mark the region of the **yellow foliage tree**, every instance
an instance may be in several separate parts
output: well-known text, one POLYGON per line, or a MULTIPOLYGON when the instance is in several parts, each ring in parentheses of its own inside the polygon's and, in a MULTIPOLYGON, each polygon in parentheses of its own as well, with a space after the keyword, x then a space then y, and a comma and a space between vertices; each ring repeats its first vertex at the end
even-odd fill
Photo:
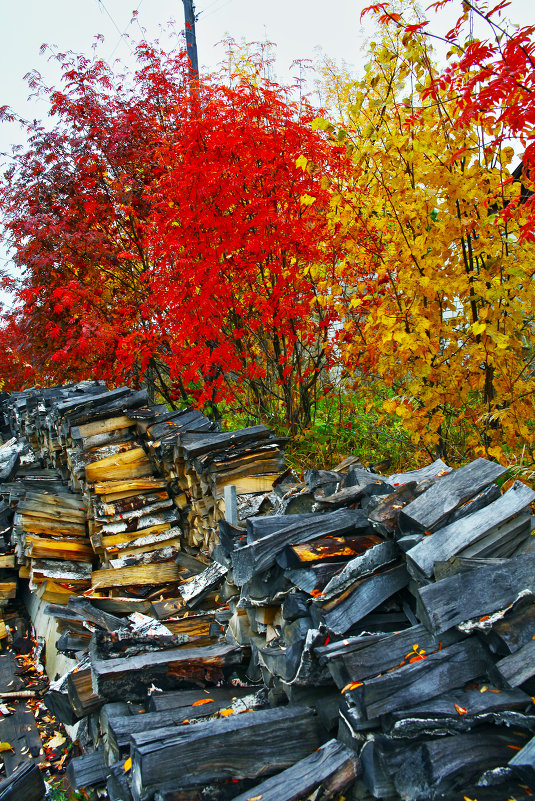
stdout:
POLYGON ((322 301, 344 315, 345 326, 339 340, 343 362, 356 381, 379 375, 395 392, 384 408, 403 419, 414 441, 429 451, 457 460, 483 454, 507 461, 507 449, 528 452, 534 461, 534 355, 532 347, 535 261, 533 244, 518 239, 523 206, 509 202, 520 193, 520 184, 509 184, 506 195, 502 186, 514 154, 513 148, 489 144, 497 131, 476 126, 460 128, 454 124, 459 111, 458 99, 445 89, 427 94, 436 73, 431 53, 423 38, 383 24, 377 42, 372 44, 363 80, 355 80, 326 64, 326 82, 330 121, 318 119, 315 124, 346 145, 352 157, 352 172, 334 200, 329 214, 344 254, 334 292, 326 292, 322 301), (512 210, 508 218, 496 214, 506 206, 512 210))

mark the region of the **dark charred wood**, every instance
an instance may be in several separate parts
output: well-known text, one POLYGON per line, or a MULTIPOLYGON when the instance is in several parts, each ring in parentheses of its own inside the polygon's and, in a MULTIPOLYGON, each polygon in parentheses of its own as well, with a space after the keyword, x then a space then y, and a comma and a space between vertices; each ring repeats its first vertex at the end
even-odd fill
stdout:
POLYGON ((126 629, 115 632, 94 631, 90 647, 91 658, 95 661, 135 656, 145 653, 174 649, 190 641, 189 635, 159 634, 144 634, 133 632, 126 629))
POLYGON ((494 653, 504 656, 514 653, 530 642, 535 638, 535 602, 533 597, 529 596, 516 604, 513 609, 506 613, 503 618, 494 624, 491 631, 487 635, 487 642, 494 653))
POLYGON ((491 684, 480 684, 467 689, 455 689, 409 708, 403 708, 385 717, 382 725, 391 737, 411 737, 430 736, 460 733, 471 729, 482 724, 507 725, 516 729, 534 730, 535 726, 535 717, 525 714, 531 705, 531 698, 520 689, 499 689, 491 684))
POLYGON ((321 786, 330 797, 342 792, 348 786, 360 775, 360 763, 355 753, 337 740, 330 740, 309 756, 301 760, 281 773, 264 781, 240 795, 235 797, 234 801, 249 801, 254 797, 259 797, 264 801, 296 801, 309 795, 315 787, 321 786))
POLYGON ((531 639, 518 650, 500 660, 496 665, 501 675, 511 687, 518 687, 526 682, 535 675, 535 640, 531 639))
POLYGON ((401 553, 394 542, 390 541, 385 542, 381 541, 374 544, 361 555, 354 558, 326 585, 321 594, 321 603, 335 598, 348 589, 356 582, 394 563, 401 553))
POLYGON ((346 561, 335 561, 333 562, 319 563, 308 567, 285 570, 285 576, 294 586, 303 591, 310 594, 316 590, 322 591, 333 577, 339 573, 344 568, 347 563, 346 561))
POLYGON ((392 672, 367 680, 359 687, 348 691, 349 700, 357 707, 362 718, 372 719, 437 696, 451 689, 457 688, 476 677, 485 675, 492 666, 488 651, 476 638, 472 637, 437 652, 430 654, 420 661, 400 667, 392 672))
POLYGON ((307 617, 309 614, 309 598, 302 592, 291 591, 285 598, 282 608, 282 615, 286 621, 291 622, 301 617, 307 617))
POLYGON ((177 790, 181 784, 229 778, 253 778, 283 770, 316 750, 321 743, 322 735, 318 722, 311 711, 305 708, 292 707, 259 711, 214 721, 202 722, 179 731, 167 728, 132 735, 132 793, 136 801, 147 798, 156 789, 172 783, 177 790))
POLYGON ((246 528, 247 544, 251 544, 258 540, 281 531, 291 525, 295 525, 308 522, 313 520, 317 520, 318 516, 314 513, 302 513, 304 514, 282 515, 273 515, 257 518, 249 518, 246 522, 246 528))
POLYGON ((444 475, 427 490, 403 509, 399 518, 403 523, 403 528, 418 528, 423 530, 434 531, 442 526, 444 521, 457 509, 506 472, 506 468, 498 464, 480 458, 467 465, 444 475))
MULTIPOLYGON (((254 687, 212 687, 208 689, 182 690, 174 692, 158 693, 153 693, 148 704, 148 711, 154 712, 191 707, 194 703, 207 698, 213 699, 216 704, 221 704, 222 708, 230 706, 233 700, 241 698, 249 695, 257 689, 254 687)), ((213 703, 206 706, 213 708, 213 703)))
POLYGON ((185 459, 192 460, 201 456, 207 453, 213 453, 226 450, 233 447, 239 446, 247 442, 261 441, 270 438, 271 433, 269 429, 262 425, 259 425, 242 429, 238 431, 233 431, 217 433, 206 433, 199 436, 195 435, 186 434, 181 437, 181 444, 185 459))
POLYGON ((484 771, 506 765, 511 751, 511 746, 516 747, 525 741, 525 737, 506 730, 484 729, 478 732, 444 737, 435 740, 417 741, 408 745, 401 745, 385 739, 373 741, 367 744, 361 755, 365 783, 374 795, 380 790, 397 791, 402 797, 422 801, 436 797, 441 794, 464 789, 470 782, 475 782, 484 771), (388 789, 388 779, 391 784, 388 789))

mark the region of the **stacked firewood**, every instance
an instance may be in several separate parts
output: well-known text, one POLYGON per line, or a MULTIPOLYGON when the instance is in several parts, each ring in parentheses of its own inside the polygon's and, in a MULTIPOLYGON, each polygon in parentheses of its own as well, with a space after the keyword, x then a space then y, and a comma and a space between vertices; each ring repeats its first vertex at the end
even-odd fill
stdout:
MULTIPOLYGON (((69 768, 71 783, 76 787, 106 786, 111 801, 165 801, 215 799, 292 801, 335 797, 463 800, 525 799, 535 791, 533 764, 535 720, 535 550, 530 509, 535 493, 521 481, 511 481, 502 466, 481 458, 453 471, 439 459, 422 470, 386 477, 349 461, 334 471, 312 470, 302 483, 287 475, 273 483, 281 445, 262 427, 221 433, 197 413, 146 409, 143 398, 129 407, 101 409, 137 423, 98 431, 80 427, 113 418, 112 414, 67 421, 77 407, 52 402, 46 420, 55 466, 86 499, 91 540, 102 565, 93 571, 91 592, 46 609, 57 620, 60 649, 77 658, 72 669, 51 686, 46 703, 62 721, 78 724, 78 738, 87 749, 69 768), (256 488, 258 502, 241 503, 241 516, 219 507, 211 518, 194 504, 204 498, 220 502, 227 480, 247 497, 256 488), (181 512, 183 529, 189 516, 200 550, 177 549, 161 537, 179 526, 165 516, 181 512), (174 570, 173 576, 137 584, 121 571, 174 570), (148 436, 145 457, 123 460, 148 436), (104 470, 109 466, 141 473, 110 477, 104 470), (253 466, 250 482, 238 483, 247 463, 253 466), (113 441, 90 440, 113 432, 113 441), (161 550, 162 561, 147 561, 161 550), (119 448, 104 455, 99 448, 119 448), (169 504, 183 492, 183 502, 169 504)), ((32 440, 45 447, 36 422, 32 440)), ((16 398, 18 416, 24 405, 16 398)))

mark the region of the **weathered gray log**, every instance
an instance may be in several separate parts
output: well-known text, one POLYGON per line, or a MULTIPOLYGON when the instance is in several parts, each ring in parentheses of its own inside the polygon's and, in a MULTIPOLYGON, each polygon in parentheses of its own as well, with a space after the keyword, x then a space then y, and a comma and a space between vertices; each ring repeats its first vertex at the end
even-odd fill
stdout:
MULTIPOLYGON (((448 799, 454 790, 463 790, 471 783, 475 782, 484 771, 506 765, 512 750, 525 742, 525 737, 503 729, 487 727, 477 732, 451 736, 430 740, 412 742, 408 745, 377 741, 366 746, 367 751, 378 750, 379 763, 390 778, 394 788, 402 797, 422 801, 432 798, 438 798, 442 792, 448 799)), ((374 777, 372 773, 366 773, 371 756, 363 751, 362 757, 365 779, 372 793, 376 790, 371 783, 374 777)))
POLYGON ((461 733, 483 724, 506 725, 519 729, 533 730, 535 726, 535 717, 525 714, 530 706, 530 696, 518 689, 499 689, 491 684, 473 687, 467 690, 459 689, 452 690, 409 708, 405 707, 390 714, 383 721, 383 727, 391 737, 415 737, 461 733))
MULTIPOLYGON (((155 712, 188 707, 195 703, 209 699, 213 699, 214 703, 230 706, 233 700, 241 698, 250 694, 255 691, 256 687, 213 687, 205 689, 185 690, 181 690, 173 692, 152 693, 147 709, 151 712, 155 712)), ((209 708, 213 708, 213 703, 205 704, 209 708)))
POLYGON ((513 755, 508 764, 512 767, 520 774, 523 779, 529 783, 531 787, 535 784, 535 736, 517 752, 513 755))
POLYGON ((416 658, 419 652, 423 652, 427 655, 452 642, 452 638, 442 638, 429 632, 423 625, 416 625, 401 631, 388 635, 382 634, 368 635, 346 639, 315 650, 316 656, 325 661, 337 686, 341 689, 351 682, 363 681, 416 658))
POLYGON ((425 492, 405 507, 399 515, 404 527, 433 531, 439 528, 451 513, 506 472, 506 468, 498 464, 480 458, 467 465, 449 473, 442 477, 425 492))
POLYGON ((347 561, 336 561, 334 562, 320 563, 301 568, 289 569, 285 569, 285 575, 292 584, 299 589, 310 594, 315 590, 323 590, 331 579, 343 569, 347 565, 347 561))
POLYGON ((264 424, 242 429, 237 431, 233 431, 217 433, 207 433, 200 437, 196 437, 186 434, 181 438, 181 444, 184 455, 186 459, 191 460, 210 452, 214 452, 227 449, 246 442, 269 439, 271 432, 264 424))
POLYGON ((420 482, 424 480, 436 478, 447 473, 451 472, 452 468, 447 465, 444 461, 439 458, 432 463, 419 469, 402 473, 394 474, 388 477, 384 480, 395 486, 403 486, 410 482, 420 482))
POLYGON ((458 624, 492 614, 509 606, 517 599, 521 592, 526 590, 535 595, 535 555, 526 555, 503 560, 498 564, 486 565, 449 577, 423 587, 418 590, 423 618, 423 622, 436 632, 441 633, 458 624))
POLYGON ((361 718, 369 720, 439 695, 447 691, 461 686, 472 679, 485 674, 490 668, 492 664, 487 650, 474 636, 437 652, 429 654, 425 659, 401 667, 387 674, 367 680, 359 687, 349 691, 349 699, 360 710, 361 718))
POLYGON ((342 536, 346 534, 368 531, 369 527, 367 516, 360 510, 348 510, 343 509, 327 514, 317 515, 316 519, 312 519, 299 523, 290 523, 284 528, 232 552, 232 557, 234 581, 238 586, 251 579, 254 574, 265 570, 274 564, 277 556, 288 545, 303 543, 323 536, 334 535, 342 536))
POLYGON ((360 775, 360 764, 355 752, 336 740, 330 740, 309 756, 301 760, 281 773, 266 780, 247 791, 235 797, 232 801, 248 801, 252 798, 260 798, 264 801, 296 801, 309 795, 315 787, 321 786, 326 793, 333 796, 342 791, 360 775))
POLYGON ((407 554, 409 569, 413 565, 426 576, 432 576, 435 561, 444 561, 464 551, 471 550, 465 555, 478 556, 470 547, 483 538, 496 531, 498 527, 508 522, 535 499, 535 492, 518 480, 503 496, 482 509, 436 531, 432 535, 425 537, 413 548, 409 550, 407 554))
POLYGON ((109 768, 101 751, 98 750, 92 753, 88 753, 74 758, 69 762, 67 769, 67 777, 72 788, 79 789, 105 783, 109 774, 109 768))
POLYGON ((135 801, 148 798, 155 789, 172 783, 176 788, 183 784, 229 778, 238 779, 275 773, 288 767, 316 750, 321 743, 321 734, 318 722, 311 710, 301 707, 288 707, 253 712, 185 727, 177 732, 175 728, 165 728, 132 736, 132 793, 135 801))
POLYGON ((492 629, 487 635, 487 640, 493 652, 505 656, 515 652, 535 638, 535 598, 528 596, 524 602, 520 602, 500 620, 493 625, 492 629))
POLYGON ((514 653, 509 655, 498 661, 496 666, 502 676, 511 687, 518 687, 535 675, 535 640, 532 639, 514 653))
POLYGON ((126 697, 133 700, 139 700, 146 697, 148 688, 154 684, 162 689, 173 689, 185 682, 195 683, 214 682, 222 680, 224 667, 240 664, 243 658, 241 650, 228 645, 214 645, 202 648, 174 649, 124 658, 93 661, 91 666, 94 692, 104 698, 110 699, 126 697))
POLYGON ((391 541, 377 543, 363 554, 353 559, 346 564, 342 571, 332 578, 322 591, 321 598, 323 603, 336 597, 346 590, 354 583, 393 563, 399 557, 400 552, 395 543, 391 541))
POLYGON ((340 595, 322 604, 321 597, 311 605, 311 615, 315 625, 325 624, 333 633, 343 634, 357 622, 365 617, 382 603, 409 583, 409 576, 403 563, 361 579, 351 586, 340 595))

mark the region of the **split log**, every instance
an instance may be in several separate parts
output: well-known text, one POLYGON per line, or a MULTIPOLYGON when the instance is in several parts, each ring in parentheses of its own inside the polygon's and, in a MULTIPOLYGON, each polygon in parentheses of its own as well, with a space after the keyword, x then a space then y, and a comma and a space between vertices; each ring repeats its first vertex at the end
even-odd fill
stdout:
MULTIPOLYGON (((432 576, 435 561, 444 561, 465 550, 467 556, 478 556, 477 551, 466 552, 476 543, 492 534, 498 533, 497 542, 501 540, 500 528, 530 504, 535 498, 535 492, 521 482, 516 481, 510 489, 497 500, 482 509, 440 529, 430 536, 423 538, 420 543, 407 552, 409 570, 413 564, 424 576, 432 576)), ((484 556, 493 554, 479 553, 484 556)))
POLYGON ((161 652, 143 654, 134 657, 92 661, 93 688, 95 693, 109 699, 127 697, 133 700, 140 700, 146 697, 148 688, 154 684, 162 689, 172 689, 188 682, 193 683, 216 682, 223 679, 225 667, 242 663, 242 651, 229 645, 214 645, 202 648, 174 649, 161 652))
POLYGON ((291 767, 234 798, 233 801, 249 801, 253 798, 260 798, 264 801, 296 801, 307 796, 319 785, 328 796, 334 796, 340 793, 360 775, 360 764, 355 752, 336 740, 330 740, 309 756, 296 763, 291 767))
MULTIPOLYGON (((382 634, 366 635, 346 639, 315 649, 316 656, 325 661, 337 686, 341 689, 351 682, 363 681, 419 658, 418 653, 430 654, 451 643, 446 640, 430 633, 423 625, 417 625, 389 635, 382 634)), ((454 641, 455 635, 449 640, 454 641)))
POLYGON ((331 631, 342 635, 356 623, 409 583, 409 576, 404 565, 398 565, 357 581, 340 595, 323 603, 320 598, 311 604, 311 615, 315 625, 324 624, 331 631))
POLYGON ((404 527, 432 531, 438 529, 451 513, 506 472, 506 468, 482 458, 479 458, 469 464, 443 476, 426 491, 404 508, 399 515, 404 527))
POLYGON ((179 577, 178 567, 173 561, 168 563, 144 565, 114 569, 102 569, 95 571, 91 574, 91 583, 94 588, 133 586, 156 585, 177 582, 179 577))
POLYGON ((30 801, 40 801, 44 799, 46 790, 44 781, 41 773, 37 765, 33 762, 26 762, 21 765, 6 779, 0 782, 0 801, 30 801))
POLYGON ((357 688, 348 691, 349 700, 357 707, 362 718, 369 720, 439 695, 451 689, 457 688, 476 677, 486 674, 492 664, 488 652, 476 638, 473 637, 429 655, 420 661, 403 666, 387 674, 367 680, 357 688))
POLYGON ((310 564, 329 560, 336 561, 343 559, 351 559, 365 552, 382 541, 382 538, 376 535, 357 535, 353 536, 331 536, 321 537, 309 543, 287 546, 283 552, 277 557, 277 562, 284 568, 310 564))
POLYGON ((67 676, 67 692, 70 704, 76 716, 80 718, 84 717, 98 710, 104 702, 102 698, 93 692, 92 684, 91 671, 89 667, 71 671, 67 676))
POLYGON ((109 769, 107 764, 101 751, 98 750, 92 753, 89 753, 76 757, 70 761, 67 767, 67 777, 72 788, 76 790, 105 783, 109 774, 109 769))
POLYGON ((286 527, 232 552, 232 559, 234 580, 236 584, 241 585, 251 579, 253 575, 269 568, 275 561, 277 556, 288 545, 298 544, 329 535, 342 535, 368 531, 369 527, 367 516, 360 510, 348 510, 342 509, 328 514, 320 515, 301 523, 288 523, 286 527))
POLYGON ((441 580, 420 588, 417 593, 421 602, 421 611, 423 623, 439 634, 456 625, 492 614, 513 604, 524 589, 535 595, 535 555, 524 555, 503 560, 498 564, 485 565, 441 580))
POLYGON ((515 729, 533 730, 535 726, 535 717, 524 714, 530 706, 530 697, 524 692, 518 689, 499 689, 490 683, 464 689, 453 690, 409 708, 405 707, 390 714, 383 721, 383 727, 391 737, 412 737, 431 736, 461 733, 483 724, 506 725, 515 729))
POLYGON ((191 608, 195 607, 201 601, 211 592, 222 584, 229 569, 216 562, 214 562, 201 573, 192 579, 178 587, 179 592, 184 600, 185 604, 191 608))
POLYGON ((535 640, 532 639, 514 653, 498 661, 496 666, 502 676, 511 687, 517 687, 523 684, 535 675, 535 640))
POLYGON ((298 707, 258 711, 209 722, 202 722, 178 732, 168 728, 132 735, 132 793, 135 801, 148 798, 154 790, 170 784, 177 786, 228 778, 238 779, 275 773, 286 768, 315 751, 321 743, 321 735, 318 723, 311 710, 298 707))

